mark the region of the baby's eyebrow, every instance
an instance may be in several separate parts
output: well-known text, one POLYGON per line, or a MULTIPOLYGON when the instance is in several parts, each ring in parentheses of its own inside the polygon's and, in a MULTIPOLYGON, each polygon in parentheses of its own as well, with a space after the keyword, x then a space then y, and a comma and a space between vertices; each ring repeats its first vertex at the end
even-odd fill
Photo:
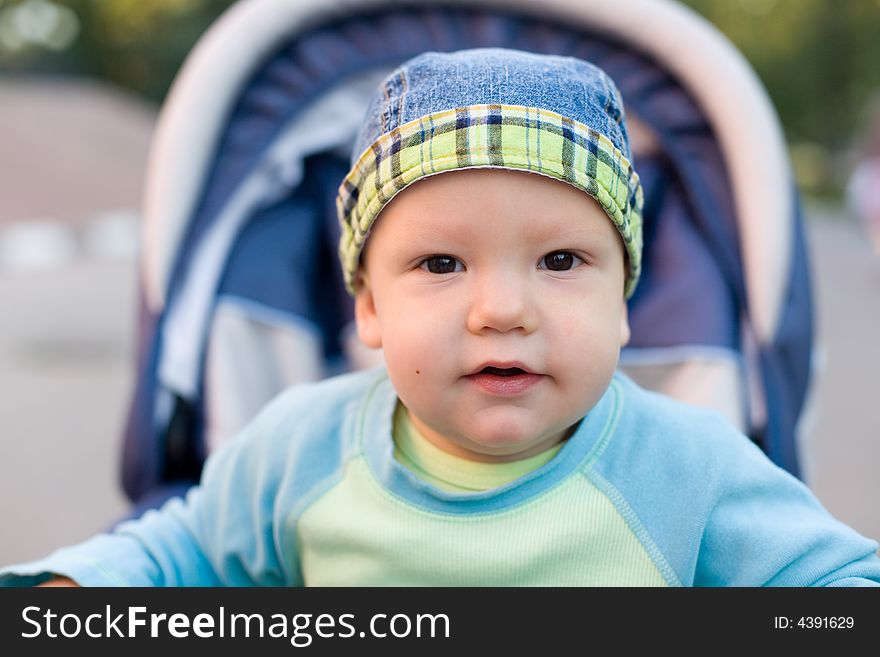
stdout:
POLYGON ((429 242, 454 242, 459 243, 467 241, 463 236, 467 234, 467 226, 454 226, 446 224, 432 225, 425 223, 416 224, 410 228, 409 233, 410 241, 429 242))
POLYGON ((545 225, 544 227, 536 227, 532 230, 529 230, 525 235, 532 241, 552 241, 556 242, 561 241, 570 241, 574 242, 581 241, 594 241, 602 234, 597 227, 591 227, 589 221, 579 220, 573 223, 565 222, 565 226, 558 223, 545 225))

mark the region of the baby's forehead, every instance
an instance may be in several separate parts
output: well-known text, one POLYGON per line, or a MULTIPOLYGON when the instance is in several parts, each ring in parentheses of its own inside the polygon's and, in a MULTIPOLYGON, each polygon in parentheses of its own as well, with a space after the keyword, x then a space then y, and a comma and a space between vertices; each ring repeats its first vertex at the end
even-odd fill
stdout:
POLYGON ((468 235, 505 227, 505 221, 511 221, 518 229, 510 237, 525 243, 549 237, 603 235, 617 239, 609 218, 596 199, 579 188, 548 176, 526 171, 486 167, 456 170, 422 178, 401 191, 383 210, 379 217, 391 216, 396 230, 447 239, 453 237, 467 239, 468 235))

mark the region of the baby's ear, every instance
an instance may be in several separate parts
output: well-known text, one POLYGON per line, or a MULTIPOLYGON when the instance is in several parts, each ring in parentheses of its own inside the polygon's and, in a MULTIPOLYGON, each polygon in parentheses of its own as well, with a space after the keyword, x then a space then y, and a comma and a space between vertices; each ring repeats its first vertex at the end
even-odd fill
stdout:
POLYGON ((381 333, 379 327, 374 298, 369 277, 362 268, 357 274, 355 302, 355 317, 358 335, 361 341, 369 348, 378 349, 382 347, 381 333))
POLYGON ((627 345, 631 337, 631 332, 628 320, 628 308, 625 300, 621 311, 620 326, 620 344, 622 348, 627 345))

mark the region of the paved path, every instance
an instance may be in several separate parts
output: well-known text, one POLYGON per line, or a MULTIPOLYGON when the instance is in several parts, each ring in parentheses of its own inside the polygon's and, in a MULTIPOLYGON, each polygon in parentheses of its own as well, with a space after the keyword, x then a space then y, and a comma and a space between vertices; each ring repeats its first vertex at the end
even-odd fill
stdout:
POLYGON ((815 429, 803 449, 808 459, 807 481, 832 513, 872 538, 880 539, 880 511, 876 508, 880 495, 880 376, 880 259, 873 252, 859 225, 850 219, 835 218, 826 211, 814 209, 808 232, 814 272, 814 292, 817 306, 819 353, 815 391, 815 429))
POLYGON ((51 270, 0 273, 0 364, 0 451, 4 465, 0 485, 0 564, 39 556, 53 548, 86 537, 103 528, 127 507, 117 484, 120 437, 131 381, 132 336, 134 331, 136 279, 132 260, 124 261, 82 261, 51 270))
MULTIPOLYGON (((101 258, 99 248, 51 269, 0 271, 0 423, 0 451, 5 465, 0 485, 0 564, 38 557, 56 547, 89 536, 120 516, 127 505, 118 487, 118 449, 130 390, 135 308, 136 271, 131 257, 101 258)), ((880 261, 874 259, 856 224, 845 219, 816 219, 808 224, 814 263, 823 363, 815 390, 815 429, 805 448, 810 461, 809 483, 832 512, 867 535, 880 538, 880 516, 875 507, 880 495, 880 405, 878 328, 880 324, 880 261)))

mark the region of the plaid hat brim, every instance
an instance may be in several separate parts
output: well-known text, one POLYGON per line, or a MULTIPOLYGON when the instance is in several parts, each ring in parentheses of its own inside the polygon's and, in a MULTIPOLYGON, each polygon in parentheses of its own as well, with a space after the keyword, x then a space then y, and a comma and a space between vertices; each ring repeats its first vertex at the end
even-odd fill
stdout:
POLYGON ((467 168, 488 167, 531 171, 574 185, 598 201, 621 235, 628 255, 628 270, 624 296, 629 299, 635 289, 641 269, 643 192, 637 175, 628 159, 608 138, 583 124, 549 110, 513 105, 473 105, 468 107, 446 110, 420 117, 382 135, 360 157, 341 185, 337 199, 337 210, 342 230, 339 251, 346 286, 350 294, 355 295, 355 278, 362 249, 371 227, 384 206, 398 193, 416 180, 443 172, 467 168))

